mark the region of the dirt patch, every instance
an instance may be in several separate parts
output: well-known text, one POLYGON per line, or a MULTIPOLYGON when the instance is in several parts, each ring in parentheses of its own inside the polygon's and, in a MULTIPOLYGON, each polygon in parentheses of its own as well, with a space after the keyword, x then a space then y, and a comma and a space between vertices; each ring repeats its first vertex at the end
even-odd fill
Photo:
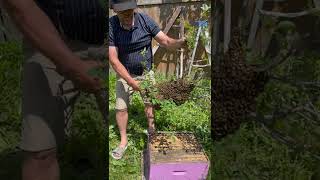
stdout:
POLYGON ((195 86, 194 85, 194 84, 184 79, 177 79, 179 80, 175 80, 167 82, 162 83, 157 85, 157 87, 159 91, 158 98, 161 99, 172 100, 178 105, 180 105, 187 101, 189 98, 190 94, 195 86))

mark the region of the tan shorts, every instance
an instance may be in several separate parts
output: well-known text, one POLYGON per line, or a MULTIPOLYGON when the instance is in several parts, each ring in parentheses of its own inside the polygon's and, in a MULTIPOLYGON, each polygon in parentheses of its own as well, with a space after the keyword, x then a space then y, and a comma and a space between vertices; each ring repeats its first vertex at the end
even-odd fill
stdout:
MULTIPOLYGON (((124 79, 117 76, 116 89, 116 105, 115 109, 118 110, 124 110, 128 108, 129 106, 130 99, 131 95, 135 92, 133 90, 124 79)), ((149 99, 145 96, 140 93, 140 95, 145 105, 151 105, 151 103, 149 99)), ((145 79, 145 77, 143 76, 139 76, 131 74, 131 77, 133 77, 133 79, 138 80, 140 81, 145 79)))
MULTIPOLYGON (((72 111, 72 107, 77 96, 78 92, 69 93, 61 96, 61 84, 64 90, 73 88, 73 85, 71 81, 67 81, 63 83, 64 78, 56 72, 54 64, 47 58, 38 52, 34 51, 31 47, 25 44, 25 59, 23 67, 22 80, 22 127, 20 149, 27 151, 41 151, 57 147, 58 145, 62 145, 65 139, 66 131, 70 126, 70 115, 72 111)), ((82 49, 82 45, 79 44, 79 51, 84 51, 88 49, 88 47, 82 49)))

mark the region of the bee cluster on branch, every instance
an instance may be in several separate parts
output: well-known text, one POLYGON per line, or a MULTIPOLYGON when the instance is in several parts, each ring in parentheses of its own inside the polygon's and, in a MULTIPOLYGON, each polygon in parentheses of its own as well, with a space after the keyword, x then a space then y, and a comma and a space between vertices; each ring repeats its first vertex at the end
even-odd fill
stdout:
POLYGON ((245 52, 241 44, 241 38, 239 29, 234 29, 232 33, 232 39, 231 39, 228 51, 224 54, 222 59, 218 65, 217 63, 218 68, 213 68, 212 91, 212 109, 213 113, 212 130, 213 136, 215 140, 219 140, 226 136, 235 132, 240 127, 241 123, 245 121, 245 117, 251 112, 255 111, 255 99, 263 90, 268 78, 265 72, 256 72, 253 66, 247 64, 245 58, 245 52))
POLYGON ((189 98, 191 92, 195 86, 194 85, 194 84, 184 79, 180 79, 172 81, 162 83, 158 85, 159 93, 159 98, 170 100, 168 99, 174 100, 175 104, 180 105, 187 101, 189 98))

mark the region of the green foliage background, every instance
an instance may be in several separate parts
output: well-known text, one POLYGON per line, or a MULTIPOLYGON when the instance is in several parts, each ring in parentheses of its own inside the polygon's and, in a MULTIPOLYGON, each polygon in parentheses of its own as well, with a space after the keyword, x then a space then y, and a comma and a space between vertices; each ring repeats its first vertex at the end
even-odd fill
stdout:
MULTIPOLYGON (((105 160, 101 157, 105 157, 106 132, 103 128, 103 123, 101 115, 97 108, 95 100, 93 96, 83 94, 75 106, 75 110, 73 118, 72 131, 71 135, 68 137, 65 145, 59 149, 59 155, 61 168, 62 180, 70 180, 101 179, 106 167, 105 160)), ((23 63, 23 58, 21 45, 18 42, 0 43, 0 132, 0 179, 21 180, 21 170, 22 156, 21 151, 16 147, 19 145, 21 124, 21 74, 23 63)))

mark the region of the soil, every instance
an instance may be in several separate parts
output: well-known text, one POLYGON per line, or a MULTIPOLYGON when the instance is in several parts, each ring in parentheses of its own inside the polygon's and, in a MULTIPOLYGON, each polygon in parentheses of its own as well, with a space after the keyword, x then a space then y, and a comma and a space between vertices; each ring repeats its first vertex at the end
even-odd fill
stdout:
POLYGON ((192 91, 194 87, 194 84, 184 79, 180 79, 172 81, 162 83, 157 85, 157 87, 159 90, 158 98, 161 99, 172 100, 178 105, 180 105, 186 102, 189 98, 190 94, 192 91))

